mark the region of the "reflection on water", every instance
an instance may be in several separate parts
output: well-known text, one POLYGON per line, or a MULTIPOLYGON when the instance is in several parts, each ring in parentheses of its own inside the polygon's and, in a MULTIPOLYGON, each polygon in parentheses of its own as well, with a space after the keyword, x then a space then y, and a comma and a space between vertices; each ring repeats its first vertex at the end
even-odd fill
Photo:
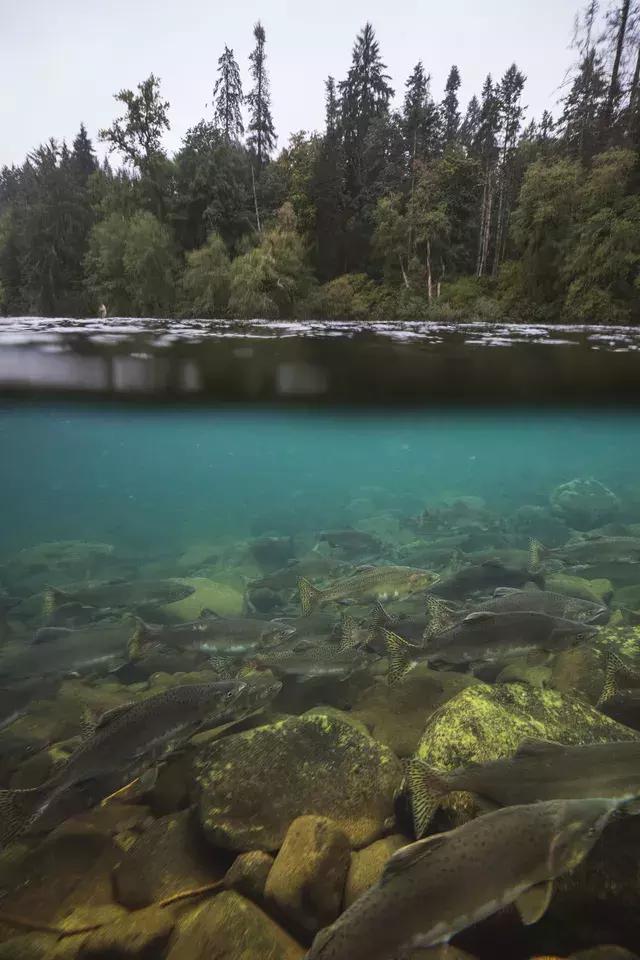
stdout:
POLYGON ((603 944, 640 949, 637 867, 640 782, 640 419, 636 406, 617 407, 612 401, 637 401, 636 335, 629 330, 407 326, 369 330, 307 325, 145 324, 44 321, 9 325, 0 332, 1 444, 0 626, 0 956, 252 958, 393 959, 419 937, 426 947, 454 938, 450 957, 517 960, 602 948, 594 957, 624 957, 603 944), (167 402, 185 395, 201 401, 194 406, 167 402), (105 402, 139 394, 146 403, 105 402), (78 392, 85 402, 63 402, 62 394, 78 392))

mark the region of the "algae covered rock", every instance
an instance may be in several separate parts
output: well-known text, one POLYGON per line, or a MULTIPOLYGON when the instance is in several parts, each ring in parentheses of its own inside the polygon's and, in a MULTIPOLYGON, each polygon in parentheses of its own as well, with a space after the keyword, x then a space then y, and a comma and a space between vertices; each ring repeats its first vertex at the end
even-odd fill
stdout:
POLYGON ((414 753, 427 721, 433 712, 463 689, 480 681, 469 674, 430 670, 427 666, 420 664, 413 669, 401 683, 391 687, 385 682, 377 683, 364 691, 353 706, 353 718, 364 723, 374 738, 387 745, 397 756, 408 757, 414 753))
POLYGON ((114 888, 116 899, 129 909, 138 909, 179 892, 210 883, 222 878, 224 872, 204 845, 189 810, 156 821, 139 838, 128 851, 113 872, 114 888))
POLYGON ((265 892, 266 898, 276 905, 282 914, 307 933, 314 933, 333 922, 339 914, 345 882, 351 859, 351 851, 348 838, 333 821, 326 817, 304 816, 293 821, 288 831, 268 877, 265 892))
POLYGON ((411 842, 409 839, 399 834, 395 834, 381 839, 359 851, 353 851, 344 891, 344 906, 346 910, 359 896, 380 880, 385 865, 389 859, 397 850, 411 842))
POLYGON ((301 960, 306 951, 257 906, 234 891, 225 891, 180 920, 179 925, 170 943, 166 960, 249 960, 260 958, 271 960, 301 960))
POLYGON ((244 595, 242 591, 230 585, 201 577, 182 578, 179 582, 194 588, 194 592, 187 597, 169 604, 165 604, 161 609, 164 615, 172 621, 192 621, 199 617, 203 609, 211 610, 221 616, 240 616, 244 610, 244 595))
POLYGON ((292 821, 306 814, 331 817, 346 834, 352 846, 357 847, 371 843, 383 833, 393 813, 393 799, 402 777, 402 767, 397 757, 387 748, 347 723, 325 716, 303 716, 256 728, 204 746, 195 754, 193 766, 199 815, 206 836, 213 845, 239 851, 258 849, 270 851, 279 848, 292 821))
POLYGON ((163 948, 168 942, 175 924, 175 918, 169 910, 156 907, 149 907, 121 917, 88 934, 79 951, 79 960, 102 960, 106 957, 121 960, 145 960, 160 956, 163 948))
POLYGON ((582 479, 578 478, 557 486, 550 495, 550 502, 553 512, 567 522, 570 527, 579 530, 591 530, 614 519, 620 511, 621 505, 617 495, 596 479, 582 479))
MULTIPOLYGON (((512 755, 523 740, 529 738, 555 741, 566 744, 578 744, 639 739, 638 734, 603 715, 587 703, 554 690, 544 690, 518 683, 474 686, 463 691, 441 708, 428 723, 417 750, 418 757, 438 769, 449 771, 474 762, 481 763, 512 755)), ((459 793, 451 796, 443 805, 463 819, 475 810, 475 803, 467 795, 459 793)))

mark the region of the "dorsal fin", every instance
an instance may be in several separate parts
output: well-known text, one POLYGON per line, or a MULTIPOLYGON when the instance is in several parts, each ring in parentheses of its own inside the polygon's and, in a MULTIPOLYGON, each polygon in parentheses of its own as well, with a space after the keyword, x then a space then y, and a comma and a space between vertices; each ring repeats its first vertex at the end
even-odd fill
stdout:
POLYGON ((563 751, 567 748, 558 742, 546 740, 541 740, 530 738, 525 738, 519 745, 514 755, 514 758, 519 758, 541 756, 552 754, 559 751, 563 751))
POLYGON ((135 705, 135 701, 130 701, 119 705, 108 710, 98 717, 95 723, 94 733, 99 730, 104 730, 107 726, 126 713, 135 705))
POLYGON ((494 598, 499 598, 513 595, 521 592, 518 588, 508 587, 497 587, 493 594, 494 598))
POLYGON ((438 834, 415 842, 402 847, 393 854, 386 864, 381 879, 381 884, 383 885, 441 847, 447 840, 447 834, 438 834))

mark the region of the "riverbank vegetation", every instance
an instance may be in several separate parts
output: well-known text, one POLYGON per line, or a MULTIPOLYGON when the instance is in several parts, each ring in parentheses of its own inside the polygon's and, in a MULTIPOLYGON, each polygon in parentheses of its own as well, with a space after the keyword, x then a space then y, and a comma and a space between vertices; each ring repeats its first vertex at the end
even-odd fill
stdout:
POLYGON ((442 97, 436 99, 425 64, 413 65, 401 90, 394 92, 373 27, 367 23, 355 40, 348 76, 326 81, 326 120, 323 132, 295 134, 279 153, 271 111, 265 29, 256 24, 246 92, 232 49, 225 47, 219 60, 210 114, 190 128, 176 154, 169 157, 162 144, 170 123, 170 106, 155 75, 116 95, 118 118, 98 135, 111 157, 100 163, 84 125, 71 145, 51 139, 31 152, 23 164, 0 171, 0 309, 7 314, 94 315, 104 302, 110 315, 214 317, 315 317, 357 319, 519 319, 582 322, 637 322, 640 315, 640 0, 617 0, 603 18, 592 0, 577 20, 574 69, 563 88, 555 116, 526 117, 526 79, 515 63, 501 76, 488 75, 481 90, 464 106, 459 102, 460 71, 452 65, 442 97))

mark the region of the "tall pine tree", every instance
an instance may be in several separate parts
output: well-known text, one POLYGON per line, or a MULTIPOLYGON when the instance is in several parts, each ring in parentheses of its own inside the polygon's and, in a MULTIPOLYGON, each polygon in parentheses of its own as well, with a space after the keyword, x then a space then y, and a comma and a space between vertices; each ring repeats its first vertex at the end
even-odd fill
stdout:
POLYGON ((493 265, 493 275, 497 275, 499 265, 504 255, 504 248, 507 231, 507 226, 513 195, 513 163, 524 111, 520 101, 526 78, 513 63, 507 70, 502 79, 497 92, 499 123, 502 139, 498 170, 498 203, 493 265))
POLYGON ((225 46, 224 51, 218 61, 218 77, 213 91, 214 99, 214 121, 217 127, 223 131, 227 142, 240 139, 244 132, 241 109, 243 100, 242 88, 239 67, 234 58, 233 50, 225 46))
POLYGON ((456 65, 452 65, 445 87, 445 96, 442 102, 441 109, 443 124, 443 138, 445 147, 457 139, 460 123, 460 119, 458 93, 461 83, 459 71, 456 65))
POLYGON ((258 21, 254 28, 254 36, 256 44, 249 58, 250 62, 250 72, 255 85, 246 97, 246 101, 250 112, 247 143, 255 152, 259 171, 268 160, 271 152, 275 148, 276 138, 271 112, 269 82, 266 66, 266 54, 265 50, 266 36, 263 25, 258 21))

